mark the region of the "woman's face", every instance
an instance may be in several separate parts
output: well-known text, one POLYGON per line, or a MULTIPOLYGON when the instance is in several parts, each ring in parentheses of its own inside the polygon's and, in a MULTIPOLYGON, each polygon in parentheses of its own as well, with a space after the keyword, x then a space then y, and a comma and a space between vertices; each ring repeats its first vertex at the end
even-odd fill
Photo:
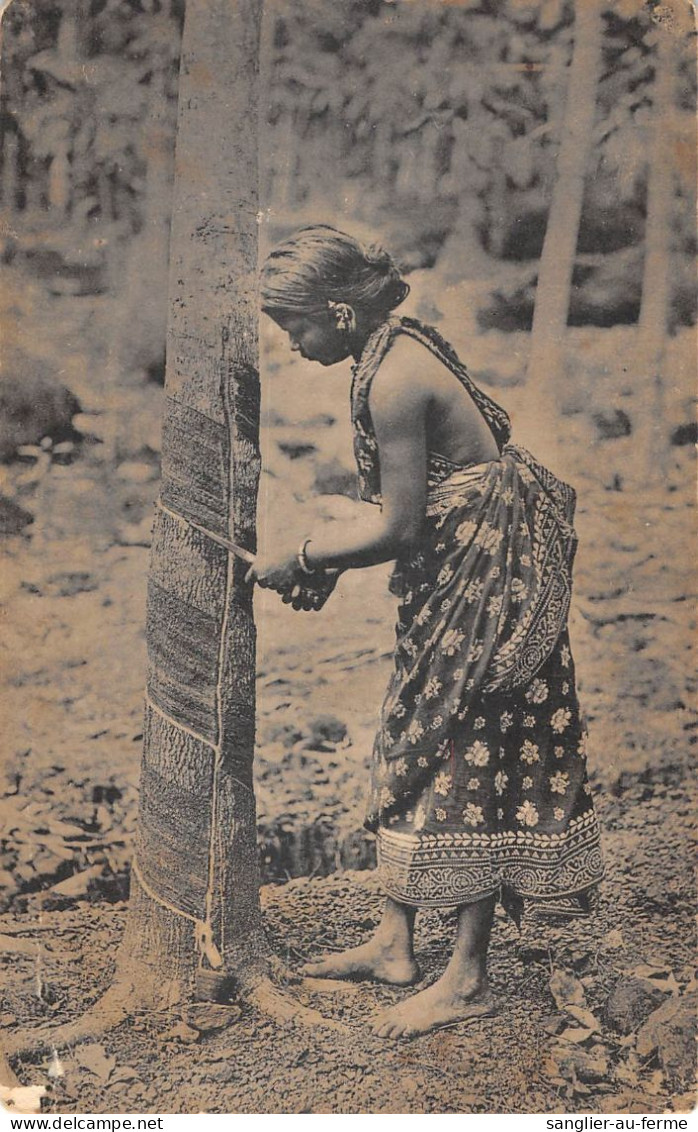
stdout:
POLYGON ((338 331, 333 317, 329 311, 315 315, 272 314, 274 321, 288 334, 292 351, 300 353, 302 357, 325 366, 333 365, 349 356, 350 348, 346 336, 338 331))

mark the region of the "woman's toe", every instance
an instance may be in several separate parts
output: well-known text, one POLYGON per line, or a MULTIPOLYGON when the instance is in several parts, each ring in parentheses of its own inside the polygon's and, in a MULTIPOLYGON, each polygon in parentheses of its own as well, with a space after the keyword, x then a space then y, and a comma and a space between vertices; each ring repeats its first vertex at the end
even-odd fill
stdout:
POLYGON ((394 1020, 386 1018, 382 1016, 378 1016, 372 1024, 372 1029, 375 1035, 382 1038, 386 1038, 391 1037, 395 1024, 394 1020))

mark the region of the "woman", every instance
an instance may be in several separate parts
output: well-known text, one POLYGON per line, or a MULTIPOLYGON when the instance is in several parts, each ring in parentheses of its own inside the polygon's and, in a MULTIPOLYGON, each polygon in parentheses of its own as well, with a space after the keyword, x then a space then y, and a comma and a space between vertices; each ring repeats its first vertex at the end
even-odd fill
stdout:
POLYGON ((416 909, 451 906, 459 911, 455 952, 439 980, 378 1018, 373 1029, 384 1037, 410 1035, 493 1012, 485 959, 496 899, 519 921, 524 898, 553 913, 586 911, 589 894, 602 875, 598 829, 586 776, 583 733, 567 630, 575 536, 573 527, 574 493, 510 441, 507 413, 475 386, 450 346, 431 328, 391 313, 409 292, 390 256, 328 226, 302 229, 270 254, 262 273, 262 308, 289 334, 292 349, 325 366, 354 357, 351 410, 362 500, 374 505, 350 531, 311 531, 291 548, 262 549, 249 576, 281 593, 296 608, 321 608, 341 571, 396 559, 390 589, 400 598, 395 663, 374 748, 368 827, 376 832, 379 870, 388 897, 382 922, 370 942, 305 968, 315 976, 374 979, 406 987, 420 979, 412 945, 416 909))

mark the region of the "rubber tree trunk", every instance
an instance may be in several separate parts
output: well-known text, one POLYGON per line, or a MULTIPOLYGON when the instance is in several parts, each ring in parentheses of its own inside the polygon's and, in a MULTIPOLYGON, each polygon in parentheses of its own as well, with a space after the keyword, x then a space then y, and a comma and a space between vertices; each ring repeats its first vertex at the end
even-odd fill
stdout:
MULTIPOLYGON (((585 178, 596 106, 596 93, 601 57, 601 0, 575 0, 574 44, 557 163, 557 174, 541 257, 535 303, 528 370, 530 388, 539 412, 554 407, 563 373, 563 348, 569 308, 572 278, 582 207, 585 178)), ((556 435, 555 414, 551 412, 550 428, 539 430, 551 439, 556 435)))
POLYGON ((127 930, 119 957, 118 976, 138 982, 138 998, 162 1004, 190 996, 200 967, 225 972, 241 984, 256 980, 267 966, 260 911, 253 780, 255 637, 251 587, 244 583, 245 566, 220 543, 229 538, 254 550, 256 498, 259 470, 258 431, 257 242, 258 238, 257 145, 258 52, 261 0, 208 0, 187 5, 182 51, 171 248, 162 488, 154 526, 148 595, 147 634, 149 664, 139 820, 127 930))
POLYGON ((672 204, 674 193, 674 104, 675 60, 678 44, 676 35, 660 23, 656 30, 655 67, 652 119, 648 159, 649 165, 642 296, 638 330, 636 372, 647 380, 642 385, 636 420, 636 441, 644 456, 641 476, 662 477, 666 469, 668 440, 665 434, 666 424, 662 370, 666 345, 670 290, 670 259, 672 204))

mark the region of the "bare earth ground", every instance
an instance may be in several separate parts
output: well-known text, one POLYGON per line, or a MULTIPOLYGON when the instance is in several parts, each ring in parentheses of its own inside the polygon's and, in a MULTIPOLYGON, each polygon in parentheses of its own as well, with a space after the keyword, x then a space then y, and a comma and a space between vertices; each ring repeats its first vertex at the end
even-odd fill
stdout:
MULTIPOLYGON (((376 1010, 408 992, 341 984, 330 993, 298 987, 292 993, 348 1027, 346 1034, 274 1024, 246 1009, 226 1031, 202 1033, 173 1016, 136 1018, 98 1043, 60 1052, 61 1074, 49 1079, 45 1062, 14 1065, 22 1082, 50 1085, 43 1109, 58 1112, 686 1112, 693 1104, 692 1000, 695 995, 689 758, 697 724, 690 648, 695 631, 692 559, 694 452, 672 446, 663 480, 641 484, 641 458, 630 437, 600 439, 598 417, 619 405, 631 413, 643 393, 641 374, 629 379, 621 363, 632 347, 632 328, 570 333, 576 366, 563 419, 565 473, 578 488, 580 538, 573 631, 580 686, 593 738, 589 770, 603 826, 607 871, 597 915, 587 923, 524 926, 523 934, 498 917, 489 965, 500 1012, 494 1017, 393 1046, 371 1036, 365 1023, 376 1010)), ((124 918, 130 842, 136 811, 144 672, 143 610, 150 506, 157 488, 159 392, 154 386, 120 390, 120 412, 101 377, 105 353, 97 330, 109 318, 108 299, 54 299, 24 294, 34 313, 29 353, 62 361, 63 379, 89 407, 115 422, 114 460, 104 459, 104 446, 84 444, 72 465, 55 467, 39 487, 19 482, 27 467, 11 466, 1 487, 37 513, 32 536, 5 539, 0 573, 4 790, 0 809, 1 964, 4 994, 0 1025, 14 1032, 79 1015, 106 985, 124 918)), ((365 768, 390 657, 393 609, 382 567, 348 575, 322 615, 293 614, 268 594, 260 595, 258 793, 265 878, 263 898, 270 940, 288 966, 364 939, 379 917, 381 898, 369 865, 373 846, 361 829, 365 768)), ((313 522, 350 522, 357 506, 347 495, 351 458, 346 416, 347 374, 306 370, 268 335, 261 531, 302 531, 313 522)), ((525 435, 531 412, 520 374, 526 339, 504 335, 471 336, 462 292, 441 303, 442 325, 478 374, 485 374, 525 435)), ((427 983, 442 968, 452 936, 453 918, 430 913, 419 921, 418 950, 427 983)), ((690 341, 673 340, 667 432, 688 418, 681 387, 690 341)), ((414 292, 426 310, 433 281, 414 292)))

